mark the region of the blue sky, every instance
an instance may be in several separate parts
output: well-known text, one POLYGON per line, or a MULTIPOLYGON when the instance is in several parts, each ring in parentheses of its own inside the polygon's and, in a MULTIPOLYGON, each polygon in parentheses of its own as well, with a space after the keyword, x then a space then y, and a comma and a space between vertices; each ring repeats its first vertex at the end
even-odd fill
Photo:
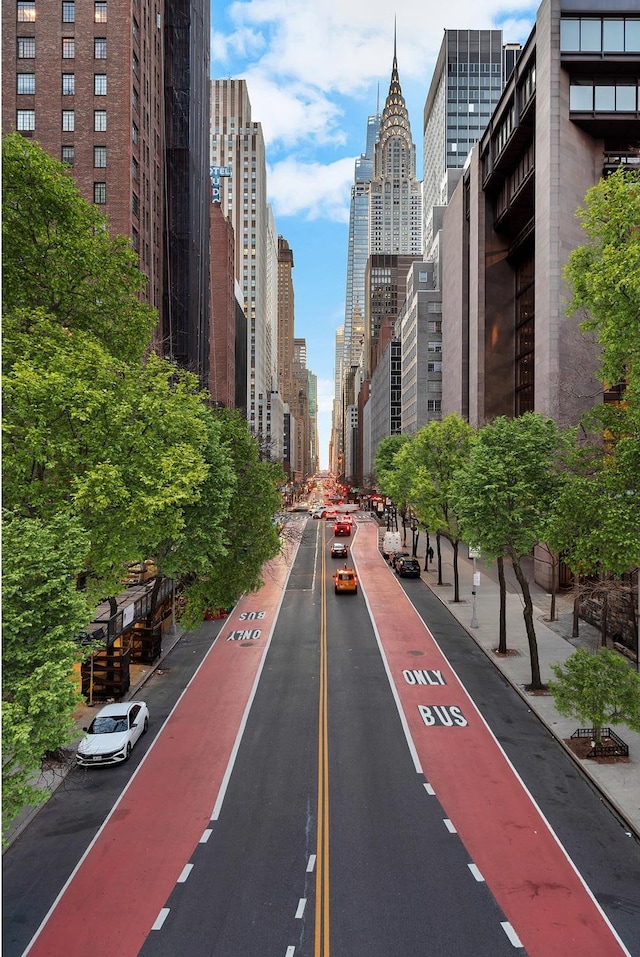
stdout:
POLYGON ((247 80, 253 119, 262 123, 266 145, 268 190, 279 233, 289 241, 294 257, 295 331, 307 341, 307 365, 318 377, 319 412, 318 416, 321 468, 327 468, 334 376, 335 331, 344 321, 349 202, 355 159, 364 150, 367 116, 375 112, 378 94, 382 109, 389 85, 393 54, 394 16, 397 24, 397 52, 400 81, 409 112, 420 177, 422 168, 422 112, 445 29, 503 28, 504 42, 524 42, 531 31, 537 6, 528 0, 451 0, 425 5, 424 0, 396 0, 395 7, 382 0, 241 0, 225 3, 219 0, 211 6, 211 78, 241 77, 247 80))

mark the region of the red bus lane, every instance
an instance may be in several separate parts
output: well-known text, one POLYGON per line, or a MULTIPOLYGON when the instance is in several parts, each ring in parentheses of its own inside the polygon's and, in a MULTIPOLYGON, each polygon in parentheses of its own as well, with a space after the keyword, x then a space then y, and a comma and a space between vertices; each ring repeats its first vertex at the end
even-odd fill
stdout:
POLYGON ((264 586, 256 593, 243 597, 221 629, 220 634, 113 810, 25 952, 34 957, 135 957, 162 911, 189 858, 215 815, 235 753, 236 743, 270 641, 294 555, 268 563, 264 586))
POLYGON ((397 582, 385 568, 377 547, 377 527, 361 525, 352 548, 357 572, 375 624, 421 769, 450 821, 530 957, 544 957, 561 953, 563 957, 619 957, 627 952, 578 874, 431 635, 397 582))

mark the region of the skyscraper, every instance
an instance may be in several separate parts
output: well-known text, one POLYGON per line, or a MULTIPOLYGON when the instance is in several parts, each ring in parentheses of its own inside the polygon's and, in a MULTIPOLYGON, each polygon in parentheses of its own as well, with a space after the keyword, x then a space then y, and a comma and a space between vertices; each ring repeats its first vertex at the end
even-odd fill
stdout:
MULTIPOLYGON (((406 255, 419 257, 422 253, 422 190, 420 181, 416 179, 415 146, 412 140, 409 118, 399 79, 395 39, 390 85, 381 120, 379 137, 374 148, 373 177, 369 187, 369 257, 406 255)), ((372 315, 372 296, 375 291, 365 282, 365 332, 367 375, 372 376, 379 353, 378 345, 388 342, 388 332, 398 314, 388 320, 384 328, 372 315)))
POLYGON ((233 225, 235 234, 236 275, 242 287, 248 324, 248 363, 247 416, 252 433, 265 442, 270 441, 271 397, 277 387, 275 372, 276 341, 275 336, 276 317, 269 314, 269 305, 274 309, 277 298, 277 237, 272 215, 267 203, 265 149, 261 123, 252 120, 248 90, 245 80, 224 79, 211 81, 211 164, 231 173, 220 178, 220 204, 233 225), (275 251, 272 256, 268 250, 275 241, 275 251))
POLYGON ((445 30, 444 35, 423 112, 423 190, 424 250, 428 252, 436 230, 433 224, 433 207, 446 205, 450 185, 447 181, 447 171, 461 171, 474 144, 479 140, 500 97, 507 75, 511 72, 519 48, 513 44, 503 50, 503 35, 501 30, 445 30))

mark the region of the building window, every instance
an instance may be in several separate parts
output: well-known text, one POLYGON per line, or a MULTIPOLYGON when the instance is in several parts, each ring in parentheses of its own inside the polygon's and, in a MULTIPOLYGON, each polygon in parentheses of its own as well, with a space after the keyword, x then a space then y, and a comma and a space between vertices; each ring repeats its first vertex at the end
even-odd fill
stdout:
POLYGON ((62 146, 61 151, 61 158, 62 162, 70 166, 74 166, 75 155, 75 151, 74 146, 62 146))
POLYGON ((19 59, 35 58, 35 37, 17 37, 17 55, 19 59))
POLYGON ((134 226, 132 229, 132 245, 135 252, 139 252, 139 234, 137 229, 134 226))
POLYGON ((94 182, 94 203, 98 205, 102 205, 106 203, 106 182, 94 182))
POLYGON ((139 95, 138 91, 134 86, 132 90, 132 105, 135 111, 139 114, 139 95))
POLYGON ((132 157, 132 176, 133 180, 137 182, 139 178, 139 165, 138 160, 134 157, 132 157))
POLYGON ((94 95, 99 96, 107 96, 107 74, 94 74, 94 95))
POLYGON ((35 94, 35 74, 31 73, 17 73, 17 94, 35 94))
POLYGON ((31 131, 35 130, 35 110, 29 109, 24 110, 17 110, 16 119, 16 127, 18 131, 31 131))
POLYGON ((132 211, 135 216, 139 218, 139 197, 134 191, 132 194, 132 211))
POLYGON ((107 2, 104 0, 95 0, 94 5, 94 23, 107 23, 107 2))
POLYGON ((94 110, 94 132, 105 132, 107 129, 107 114, 106 110, 94 110))
POLYGON ((62 57, 66 59, 75 58, 75 38, 63 38, 62 43, 62 57))
POLYGON ((516 271, 515 334, 515 413, 516 417, 534 409, 534 370, 535 348, 534 326, 535 320, 535 299, 534 256, 531 255, 520 263, 516 271))
POLYGON ((427 399, 427 412, 441 412, 441 400, 437 399, 427 399))
POLYGON ((132 64, 133 72, 139 77, 139 60, 137 55, 134 50, 132 57, 132 64))
POLYGON ((67 23, 71 23, 75 22, 75 4, 74 0, 63 0, 62 7, 62 22, 67 23))
POLYGON ((134 145, 137 145, 139 132, 138 128, 135 122, 133 122, 132 125, 132 141, 134 145))
POLYGON ((94 168, 106 168, 107 164, 107 150, 106 146, 94 146, 94 168))
POLYGON ((94 38, 94 59, 107 59, 107 38, 94 38))
POLYGON ((62 110, 62 132, 73 132, 75 128, 75 117, 74 110, 62 110))
POLYGON ((62 74, 62 95, 75 95, 75 73, 68 74, 64 73, 66 74, 62 74))
POLYGON ((17 18, 18 22, 35 22, 36 18, 36 7, 35 0, 18 0, 17 7, 17 18))

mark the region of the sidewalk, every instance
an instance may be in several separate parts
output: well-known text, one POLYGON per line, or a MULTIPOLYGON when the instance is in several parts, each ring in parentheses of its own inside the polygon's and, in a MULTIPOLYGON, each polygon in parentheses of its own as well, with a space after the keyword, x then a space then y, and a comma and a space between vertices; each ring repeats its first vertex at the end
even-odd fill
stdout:
MULTIPOLYGON (((629 759, 609 763, 577 758, 564 742, 579 726, 578 721, 558 715, 552 694, 530 694, 524 689, 531 679, 530 657, 523 615, 521 591, 510 564, 505 562, 507 593, 506 619, 508 656, 499 656, 493 652, 498 643, 499 609, 499 584, 497 578, 497 565, 487 566, 480 559, 476 559, 476 571, 480 572, 480 584, 476 589, 476 627, 471 626, 473 611, 473 560, 467 557, 468 548, 461 544, 458 559, 460 602, 454 603, 453 550, 449 542, 441 539, 442 585, 438 585, 437 553, 427 571, 422 571, 422 579, 455 617, 526 702, 528 706, 558 739, 581 769, 591 779, 630 832, 640 838, 640 734, 620 725, 613 728, 629 747, 629 759)), ((534 619, 542 681, 553 680, 550 664, 563 662, 580 646, 594 650, 601 644, 598 629, 580 620, 580 639, 572 639, 572 599, 561 594, 556 597, 556 622, 549 621, 551 596, 533 581, 533 564, 526 562, 534 607, 534 619)), ((423 569, 426 541, 422 531, 419 536, 417 554, 423 569)), ((408 529, 406 550, 411 552, 411 531, 408 529)), ((435 552, 435 538, 430 542, 435 552)), ((384 531, 380 528, 380 541, 384 531)))

